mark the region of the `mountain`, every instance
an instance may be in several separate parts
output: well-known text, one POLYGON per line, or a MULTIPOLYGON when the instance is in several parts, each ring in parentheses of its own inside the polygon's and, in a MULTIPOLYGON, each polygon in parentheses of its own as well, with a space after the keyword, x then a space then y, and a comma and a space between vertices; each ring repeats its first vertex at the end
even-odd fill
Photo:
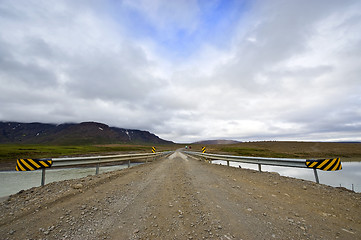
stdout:
POLYGON ((57 125, 53 124, 37 123, 2 122, 0 122, 0 143, 15 143, 38 144, 56 144, 67 145, 90 144, 103 144, 126 143, 138 143, 161 144, 170 144, 174 142, 164 140, 153 134, 147 131, 136 130, 132 129, 126 129, 114 127, 110 127, 106 124, 94 122, 70 123, 57 125))
POLYGON ((231 140, 206 140, 202 141, 199 141, 192 144, 200 144, 209 145, 222 144, 226 145, 224 144, 233 144, 240 143, 239 141, 231 140))

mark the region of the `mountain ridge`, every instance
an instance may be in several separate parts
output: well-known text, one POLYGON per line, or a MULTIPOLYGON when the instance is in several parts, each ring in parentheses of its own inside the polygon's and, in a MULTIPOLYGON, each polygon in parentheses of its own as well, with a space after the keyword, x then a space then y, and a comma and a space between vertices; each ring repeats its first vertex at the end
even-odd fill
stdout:
POLYGON ((30 123, 14 122, 8 122, 0 121, 0 143, 4 144, 6 143, 11 144, 15 143, 32 144, 78 145, 87 144, 102 144, 125 143, 138 143, 161 144, 173 144, 173 142, 162 139, 148 131, 133 129, 128 129, 115 127, 111 127, 103 123, 95 122, 67 123, 57 124, 34 122, 30 123))

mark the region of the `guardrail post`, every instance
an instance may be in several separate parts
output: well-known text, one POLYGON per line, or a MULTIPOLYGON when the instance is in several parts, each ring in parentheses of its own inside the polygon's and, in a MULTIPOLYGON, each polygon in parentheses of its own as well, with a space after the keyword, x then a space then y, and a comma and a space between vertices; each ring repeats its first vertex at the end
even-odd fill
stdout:
POLYGON ((99 173, 99 171, 100 163, 97 163, 96 168, 96 175, 100 174, 99 173))
POLYGON ((42 168, 42 173, 41 186, 44 186, 45 184, 45 168, 42 168))
POLYGON ((128 160, 128 168, 130 168, 130 160, 128 160))
POLYGON ((313 171, 314 169, 315 180, 316 178, 316 183, 319 183, 319 179, 318 176, 317 171, 314 167, 313 171))
POLYGON ((227 165, 229 168, 229 161, 227 161, 227 165))
POLYGON ((261 164, 258 164, 258 168, 259 172, 262 172, 261 168, 261 164))

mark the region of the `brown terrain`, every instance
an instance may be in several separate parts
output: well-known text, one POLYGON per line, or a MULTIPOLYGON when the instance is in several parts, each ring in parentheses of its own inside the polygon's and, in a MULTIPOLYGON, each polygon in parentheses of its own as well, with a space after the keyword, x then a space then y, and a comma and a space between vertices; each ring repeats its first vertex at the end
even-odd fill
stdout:
POLYGON ((235 155, 252 156, 277 157, 304 158, 333 158, 340 157, 342 161, 361 161, 361 143, 357 142, 351 143, 329 142, 306 142, 284 141, 263 141, 259 142, 244 142, 236 144, 224 145, 207 145, 207 152, 212 153, 222 153, 235 155))
POLYGON ((335 188, 307 181, 284 177, 274 173, 261 173, 256 171, 209 164, 186 156, 178 151, 168 157, 149 163, 127 169, 81 179, 62 181, 23 191, 11 196, 0 204, 0 239, 361 239, 361 194, 349 191, 343 188, 335 188))

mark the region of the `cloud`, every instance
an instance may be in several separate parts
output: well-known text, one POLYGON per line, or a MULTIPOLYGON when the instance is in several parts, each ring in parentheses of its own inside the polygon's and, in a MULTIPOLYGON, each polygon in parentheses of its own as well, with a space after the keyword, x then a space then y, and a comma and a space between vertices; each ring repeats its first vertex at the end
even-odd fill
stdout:
POLYGON ((149 130, 166 139, 183 142, 219 138, 245 140, 360 140, 361 68, 361 4, 357 1, 205 1, 152 1, 140 0, 119 2, 109 1, 1 1, 0 9, 0 120, 55 122, 99 121, 114 126, 149 130))

